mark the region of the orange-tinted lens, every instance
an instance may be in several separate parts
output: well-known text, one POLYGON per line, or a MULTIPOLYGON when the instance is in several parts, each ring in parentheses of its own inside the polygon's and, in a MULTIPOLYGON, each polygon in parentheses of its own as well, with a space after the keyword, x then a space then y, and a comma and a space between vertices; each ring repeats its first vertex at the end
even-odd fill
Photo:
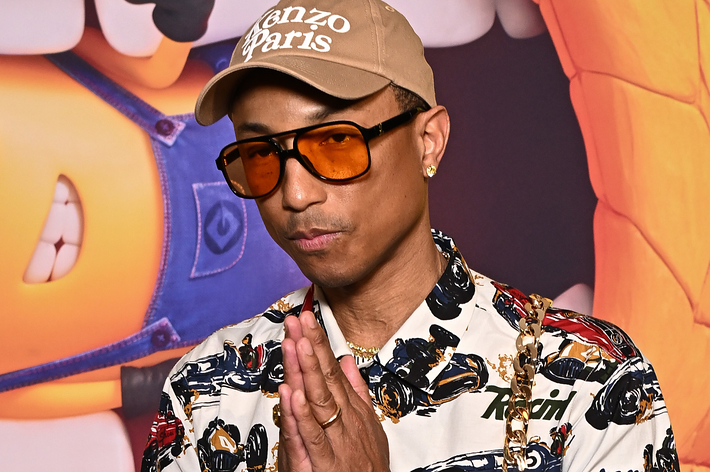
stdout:
POLYGON ((297 144, 299 152, 308 159, 316 172, 327 178, 337 180, 343 180, 355 177, 363 173, 368 169, 369 161, 367 146, 361 133, 356 127, 346 124, 333 124, 308 131, 298 137, 297 144))
POLYGON ((274 189, 278 183, 280 171, 280 163, 277 149, 271 144, 267 142, 238 143, 226 151, 225 155, 231 154, 230 158, 234 157, 233 153, 237 153, 239 157, 235 159, 226 166, 226 172, 230 181, 238 193, 250 197, 266 195, 274 189))

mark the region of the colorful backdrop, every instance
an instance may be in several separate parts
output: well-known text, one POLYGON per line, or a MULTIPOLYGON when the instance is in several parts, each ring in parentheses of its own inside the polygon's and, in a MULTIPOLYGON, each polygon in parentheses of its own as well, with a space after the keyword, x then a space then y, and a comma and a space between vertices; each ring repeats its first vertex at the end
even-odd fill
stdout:
MULTIPOLYGON (((272 0, 198 0, 182 2, 130 0, 10 0, 0 3, 0 283, 0 470, 101 470, 128 472, 137 468, 164 375, 176 358, 214 329, 258 313, 281 294, 306 283, 296 267, 268 238, 253 203, 233 198, 212 162, 219 148, 232 139, 227 119, 210 128, 197 127, 191 114, 198 91, 211 75, 226 66, 236 40, 272 0)), ((683 470, 710 471, 710 381, 703 370, 710 357, 710 91, 710 3, 706 0, 680 2, 525 0, 392 0, 421 36, 435 74, 438 98, 452 116, 452 138, 440 171, 431 183, 432 224, 455 238, 473 268, 524 291, 543 293, 560 305, 612 321, 628 331, 655 366, 666 396, 683 470)))

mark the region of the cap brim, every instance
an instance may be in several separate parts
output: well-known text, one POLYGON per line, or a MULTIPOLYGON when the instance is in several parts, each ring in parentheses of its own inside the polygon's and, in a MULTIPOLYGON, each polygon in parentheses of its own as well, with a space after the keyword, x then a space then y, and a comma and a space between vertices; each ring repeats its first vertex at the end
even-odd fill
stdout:
POLYGON ((209 125, 219 120, 227 114, 236 90, 247 72, 254 69, 267 69, 281 72, 304 82, 329 95, 344 99, 359 99, 375 93, 390 84, 390 80, 374 73, 346 65, 302 56, 274 56, 269 59, 233 65, 218 73, 205 85, 196 102, 195 115, 196 121, 203 125, 209 125))

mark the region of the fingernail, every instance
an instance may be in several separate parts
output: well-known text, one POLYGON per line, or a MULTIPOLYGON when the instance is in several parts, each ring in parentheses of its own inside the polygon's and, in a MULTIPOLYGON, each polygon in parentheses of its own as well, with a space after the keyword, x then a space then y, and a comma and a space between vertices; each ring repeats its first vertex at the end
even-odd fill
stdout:
POLYGON ((305 317, 306 325, 311 329, 315 329, 316 327, 316 323, 314 314, 311 313, 305 317))
POLYGON ((306 400, 305 395, 303 392, 299 392, 302 394, 296 395, 296 400, 298 404, 302 406, 306 404, 306 400))
POLYGON ((313 350, 311 345, 310 342, 307 342, 303 343, 303 349, 304 353, 310 356, 311 355, 313 355, 313 350))

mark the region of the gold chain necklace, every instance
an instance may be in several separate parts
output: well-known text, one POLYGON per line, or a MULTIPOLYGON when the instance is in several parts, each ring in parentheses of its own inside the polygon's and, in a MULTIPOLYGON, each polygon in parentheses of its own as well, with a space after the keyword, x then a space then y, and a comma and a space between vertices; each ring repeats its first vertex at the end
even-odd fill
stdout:
POLYGON ((380 348, 372 347, 368 348, 357 345, 351 342, 346 340, 347 345, 353 354, 353 355, 362 359, 366 361, 370 360, 379 352, 380 348))
POLYGON ((512 394, 509 400, 506 418, 506 435, 504 445, 504 453, 503 470, 507 472, 514 464, 519 472, 523 472, 527 467, 526 455, 528 423, 529 423, 535 370, 540 345, 539 341, 542 330, 542 324, 546 311, 551 305, 551 300, 535 294, 531 294, 529 302, 525 303, 526 316, 519 320, 520 333, 516 341, 517 352, 513 364, 515 372, 511 381, 512 394))

